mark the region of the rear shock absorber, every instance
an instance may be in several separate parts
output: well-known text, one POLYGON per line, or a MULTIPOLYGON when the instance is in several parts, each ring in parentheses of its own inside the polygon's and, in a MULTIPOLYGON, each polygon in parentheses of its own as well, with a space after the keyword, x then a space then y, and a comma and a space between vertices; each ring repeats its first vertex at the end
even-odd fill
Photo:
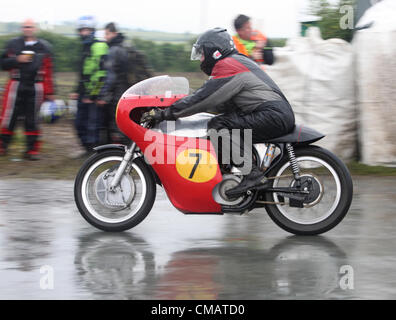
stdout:
POLYGON ((270 166, 274 158, 276 148, 274 145, 270 144, 267 147, 267 149, 261 164, 261 169, 263 172, 267 170, 270 166))
POLYGON ((293 146, 289 143, 288 144, 287 142, 286 147, 288 154, 292 171, 293 174, 297 184, 298 187, 300 183, 300 172, 295 154, 293 146))

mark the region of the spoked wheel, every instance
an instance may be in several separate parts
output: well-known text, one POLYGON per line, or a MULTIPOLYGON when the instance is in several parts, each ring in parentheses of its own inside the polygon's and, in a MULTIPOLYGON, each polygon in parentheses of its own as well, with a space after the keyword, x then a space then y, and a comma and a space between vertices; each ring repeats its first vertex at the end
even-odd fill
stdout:
POLYGON ((120 150, 111 150, 102 152, 96 154, 87 160, 76 177, 75 186, 75 200, 78 208, 83 217, 92 225, 104 231, 117 232, 128 230, 134 227, 144 220, 152 208, 156 194, 156 186, 152 175, 144 161, 139 158, 134 160, 132 164, 123 175, 119 184, 114 190, 110 190, 110 185, 123 158, 124 152, 120 150))
MULTIPOLYGON (((297 160, 300 171, 302 190, 306 191, 303 202, 303 208, 292 207, 289 198, 284 195, 276 193, 268 193, 265 195, 266 201, 274 203, 266 205, 266 209, 273 221, 286 231, 300 235, 317 235, 328 231, 340 223, 348 211, 352 200, 353 190, 352 180, 349 172, 345 165, 334 155, 330 152, 321 148, 312 146, 305 148, 295 150, 297 160)), ((283 159, 269 174, 271 181, 273 187, 295 187, 296 185, 290 164, 289 159, 283 159)))

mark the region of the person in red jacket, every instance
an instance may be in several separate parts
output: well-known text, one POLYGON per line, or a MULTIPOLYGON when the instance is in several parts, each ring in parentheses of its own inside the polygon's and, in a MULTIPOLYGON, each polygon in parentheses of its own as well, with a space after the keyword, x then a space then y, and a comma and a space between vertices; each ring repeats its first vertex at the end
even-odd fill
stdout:
POLYGON ((5 49, 0 58, 1 69, 10 72, 10 78, 5 91, 3 99, 3 106, 0 118, 0 155, 6 155, 8 147, 11 141, 16 123, 19 116, 24 116, 25 132, 27 147, 24 157, 30 160, 39 160, 38 156, 40 149, 40 130, 38 124, 38 118, 40 106, 44 100, 53 100, 54 89, 53 78, 53 62, 51 50, 51 46, 44 40, 36 38, 35 34, 36 30, 35 24, 33 20, 29 19, 22 24, 22 36, 9 41, 5 49))

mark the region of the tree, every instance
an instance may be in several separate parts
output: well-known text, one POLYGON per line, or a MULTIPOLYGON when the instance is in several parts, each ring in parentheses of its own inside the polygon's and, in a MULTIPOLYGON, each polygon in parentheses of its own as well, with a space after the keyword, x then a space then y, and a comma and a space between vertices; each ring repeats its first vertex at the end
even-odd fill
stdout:
POLYGON ((38 37, 44 39, 49 42, 52 46, 52 50, 54 55, 55 67, 55 71, 77 71, 81 53, 81 44, 78 38, 64 36, 57 34, 45 31, 41 31, 38 35, 38 37))
POLYGON ((184 44, 162 43, 158 43, 138 38, 134 38, 133 40, 135 47, 146 54, 149 63, 156 72, 192 72, 199 71, 199 63, 190 60, 191 46, 193 45, 184 44))
POLYGON ((321 31, 323 39, 338 38, 344 39, 346 41, 350 42, 353 37, 353 29, 354 25, 353 21, 354 17, 354 10, 356 2, 355 0, 338 0, 337 2, 325 0, 311 0, 311 6, 310 10, 312 14, 323 19, 317 23, 321 31))

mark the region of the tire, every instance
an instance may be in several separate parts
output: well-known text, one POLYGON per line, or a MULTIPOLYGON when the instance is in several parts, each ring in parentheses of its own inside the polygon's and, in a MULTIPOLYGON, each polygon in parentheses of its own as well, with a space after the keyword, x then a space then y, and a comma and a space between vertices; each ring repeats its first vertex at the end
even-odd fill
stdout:
MULTIPOLYGON (((288 218, 281 210, 282 206, 271 204, 265 206, 267 212, 272 220, 280 227, 286 231, 296 235, 309 236, 322 234, 332 229, 340 223, 348 212, 352 201, 353 193, 353 185, 350 173, 344 163, 328 150, 315 146, 310 146, 302 148, 296 148, 295 152, 297 160, 309 157, 317 158, 328 164, 334 171, 338 177, 341 193, 338 197, 338 203, 334 210, 329 209, 330 214, 323 220, 319 222, 311 224, 306 224, 298 223, 288 218)), ((289 161, 288 157, 284 157, 276 167, 269 172, 268 177, 274 177, 279 175, 280 171, 289 161)), ((275 193, 265 193, 264 197, 267 202, 276 202, 277 200, 275 193)), ((274 186, 275 180, 271 180, 271 186, 274 186)))
MULTIPOLYGON (((83 192, 87 192, 83 188, 84 180, 89 172, 99 163, 108 159, 123 158, 125 153, 121 150, 111 149, 113 150, 106 150, 95 154, 86 160, 76 177, 74 189, 74 193, 75 201, 80 213, 87 222, 98 229, 108 232, 122 232, 130 229, 136 226, 143 221, 152 209, 156 195, 156 185, 152 173, 142 158, 138 158, 133 161, 133 169, 139 172, 139 178, 143 178, 142 183, 145 184, 145 194, 140 201, 136 213, 131 217, 121 222, 114 222, 116 223, 101 220, 92 213, 91 213, 84 201, 83 192)), ((86 182, 86 188, 87 190, 89 184, 86 182)), ((87 195, 84 199, 88 199, 87 195)), ((91 207, 91 211, 95 209, 91 207)))

